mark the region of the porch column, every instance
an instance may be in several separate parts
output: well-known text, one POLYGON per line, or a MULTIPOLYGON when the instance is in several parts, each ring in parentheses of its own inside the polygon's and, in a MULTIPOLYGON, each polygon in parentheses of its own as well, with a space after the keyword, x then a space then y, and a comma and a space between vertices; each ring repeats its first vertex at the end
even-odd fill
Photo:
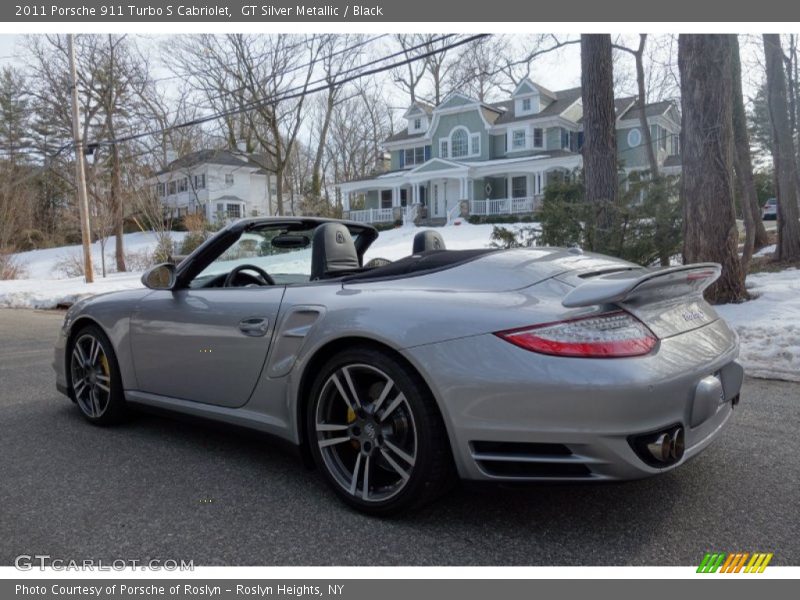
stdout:
POLYGON ((343 210, 345 211, 349 211, 350 209, 352 192, 351 191, 347 191, 347 192, 343 194, 343 210))
POLYGON ((399 186, 395 186, 392 190, 392 207, 396 207, 400 206, 400 190, 399 186))
POLYGON ((418 203, 418 191, 419 187, 417 182, 411 184, 411 198, 412 204, 414 204, 418 203))
POLYGON ((474 180, 470 178, 467 178, 466 181, 467 188, 465 198, 466 199, 471 201, 473 199, 474 191, 474 180))

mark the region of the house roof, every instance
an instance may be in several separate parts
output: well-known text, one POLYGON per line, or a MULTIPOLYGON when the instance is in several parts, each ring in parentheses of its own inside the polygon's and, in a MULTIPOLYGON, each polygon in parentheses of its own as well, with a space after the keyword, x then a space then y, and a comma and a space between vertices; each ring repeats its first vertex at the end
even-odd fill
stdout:
MULTIPOLYGON (((645 112, 647 117, 650 117, 662 115, 675 105, 673 102, 669 100, 662 101, 648 104, 645 105, 645 112)), ((634 102, 621 118, 623 120, 638 119, 640 102, 634 102)))
POLYGON ((409 134, 407 129, 403 129, 398 132, 388 137, 384 142, 394 142, 403 141, 411 139, 420 138, 426 135, 424 131, 419 133, 409 134))
POLYGON ((250 154, 224 149, 204 149, 183 156, 173 161, 164 169, 157 174, 161 174, 202 164, 212 164, 239 167, 247 167, 255 169, 258 173, 274 172, 273 162, 266 153, 256 153, 250 154))
POLYGON ((544 89, 545 94, 555 99, 539 112, 533 115, 526 115, 518 116, 514 114, 514 101, 510 100, 494 103, 489 106, 504 111, 494 123, 498 125, 522 120, 528 120, 532 118, 536 118, 559 115, 581 97, 581 88, 577 87, 564 90, 553 92, 544 89))

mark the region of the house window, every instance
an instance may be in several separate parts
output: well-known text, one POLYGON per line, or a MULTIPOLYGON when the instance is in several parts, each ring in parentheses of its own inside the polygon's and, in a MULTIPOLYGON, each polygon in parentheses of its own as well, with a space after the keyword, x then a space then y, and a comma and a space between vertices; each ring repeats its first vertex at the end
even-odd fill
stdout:
POLYGON ((641 131, 637 128, 633 128, 628 131, 627 137, 627 143, 630 148, 634 148, 638 147, 641 143, 642 139, 641 131))
POLYGON ((659 139, 659 145, 662 150, 666 152, 667 148, 667 141, 668 133, 666 129, 662 127, 658 127, 659 139))
POLYGON ((417 130, 421 129, 421 120, 420 118, 416 118, 415 120, 414 118, 413 126, 415 130, 417 130))
POLYGON ((156 187, 157 195, 160 197, 164 197, 166 194, 166 187, 165 183, 158 183, 156 187))
POLYGON ((381 190, 381 209, 392 208, 392 190, 381 190))
POLYGON ((448 158, 448 141, 449 140, 443 139, 441 140, 440 141, 440 157, 445 159, 448 158))
POLYGON ((426 146, 420 146, 418 147, 410 148, 404 150, 402 156, 403 160, 401 166, 407 166, 423 164, 425 162, 426 146))
POLYGON ((458 129, 451 134, 451 150, 453 159, 467 156, 469 153, 468 141, 469 137, 467 133, 464 129, 458 129))
POLYGON ((225 184, 226 186, 230 186, 234 184, 234 177, 232 173, 226 173, 225 176, 225 184))
POLYGON ((480 134, 475 133, 470 136, 470 155, 475 156, 480 155, 481 152, 480 147, 480 134))
POLYGON ((518 176, 512 178, 512 198, 523 198, 527 196, 527 176, 518 176))
POLYGON ((534 148, 544 148, 544 133, 542 128, 533 128, 533 144, 534 148))
POLYGON ((522 110, 525 112, 530 112, 531 110, 531 100, 530 98, 526 98, 522 100, 522 110))
POLYGON ((175 181, 170 181, 168 184, 168 191, 169 195, 173 195, 176 194, 176 189, 177 189, 175 181))
POLYGON ((237 203, 228 203, 226 207, 226 214, 229 219, 236 219, 241 218, 242 214, 242 206, 237 203))
POLYGON ((188 189, 188 179, 185 177, 179 180, 178 179, 178 184, 177 188, 179 193, 182 192, 186 192, 188 189))
POLYGON ((525 149, 526 145, 526 133, 524 129, 519 129, 512 132, 512 150, 518 150, 525 149))
POLYGON ((403 208, 407 206, 407 189, 401 189, 400 192, 400 204, 403 208))
POLYGON ((206 186, 205 174, 194 175, 194 185, 195 189, 204 189, 206 186))
POLYGON ((561 128, 561 148, 568 150, 570 149, 570 133, 568 129, 561 128))

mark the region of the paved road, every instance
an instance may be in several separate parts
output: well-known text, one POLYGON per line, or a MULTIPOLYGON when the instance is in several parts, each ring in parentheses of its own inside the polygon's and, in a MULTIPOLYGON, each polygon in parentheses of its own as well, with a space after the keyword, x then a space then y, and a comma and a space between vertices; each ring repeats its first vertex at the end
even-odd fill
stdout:
POLYGON ((216 427, 143 414, 127 425, 109 430, 84 423, 74 406, 54 390, 50 346, 63 316, 58 313, 0 310, 0 564, 11 564, 17 554, 45 554, 64 559, 193 559, 197 565, 322 564, 385 565, 552 565, 680 565, 697 564, 705 551, 774 551, 773 564, 800 564, 800 434, 800 385, 750 379, 745 382, 743 400, 731 426, 708 451, 679 470, 654 479, 619 484, 542 486, 513 489, 457 490, 438 503, 411 516, 383 521, 353 513, 338 502, 313 471, 305 470, 293 456, 267 440, 216 427))

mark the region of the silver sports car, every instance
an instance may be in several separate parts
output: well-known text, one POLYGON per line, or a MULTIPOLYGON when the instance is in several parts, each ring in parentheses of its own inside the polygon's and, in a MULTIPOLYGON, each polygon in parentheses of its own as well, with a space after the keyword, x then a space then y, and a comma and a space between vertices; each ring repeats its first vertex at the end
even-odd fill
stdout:
POLYGON ((314 462, 336 493, 350 505, 373 514, 389 514, 421 505, 446 491, 457 478, 490 481, 601 481, 640 478, 672 469, 702 451, 723 429, 738 401, 744 372, 737 362, 738 338, 701 295, 721 272, 715 263, 651 269, 610 257, 557 248, 448 250, 435 230, 418 232, 403 259, 363 261, 378 232, 368 225, 317 218, 291 217, 241 220, 218 232, 178 265, 160 264, 143 275, 145 288, 95 296, 77 303, 68 311, 55 350, 56 387, 72 399, 88 421, 101 426, 118 422, 134 407, 155 407, 259 430, 287 440, 314 462))

